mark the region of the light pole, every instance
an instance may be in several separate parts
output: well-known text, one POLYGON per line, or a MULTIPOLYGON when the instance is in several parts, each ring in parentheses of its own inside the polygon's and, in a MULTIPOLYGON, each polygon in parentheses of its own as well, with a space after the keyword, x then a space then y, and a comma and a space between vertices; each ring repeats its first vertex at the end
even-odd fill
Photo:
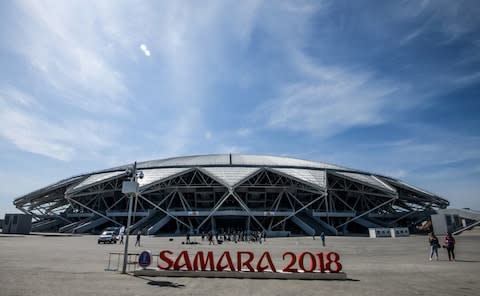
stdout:
MULTIPOLYGON (((131 219, 133 198, 137 198, 139 185, 137 181, 137 172, 136 163, 135 161, 131 172, 129 167, 127 170, 127 175, 130 173, 131 175, 130 181, 124 181, 122 184, 122 193, 127 194, 129 197, 128 215, 127 220, 126 234, 126 239, 124 247, 124 257, 122 270, 122 274, 126 273, 127 262, 128 258, 128 251, 129 239, 131 219)), ((144 173, 140 172, 139 177, 142 178, 144 173)))

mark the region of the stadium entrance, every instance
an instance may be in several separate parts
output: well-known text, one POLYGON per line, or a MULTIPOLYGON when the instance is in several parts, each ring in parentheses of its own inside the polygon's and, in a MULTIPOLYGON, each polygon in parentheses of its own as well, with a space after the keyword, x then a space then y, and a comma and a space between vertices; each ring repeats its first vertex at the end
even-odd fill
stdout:
POLYGON ((235 231, 243 231, 247 230, 248 225, 248 221, 247 217, 229 216, 225 217, 215 217, 216 227, 217 231, 220 233, 226 232, 227 233, 235 231))

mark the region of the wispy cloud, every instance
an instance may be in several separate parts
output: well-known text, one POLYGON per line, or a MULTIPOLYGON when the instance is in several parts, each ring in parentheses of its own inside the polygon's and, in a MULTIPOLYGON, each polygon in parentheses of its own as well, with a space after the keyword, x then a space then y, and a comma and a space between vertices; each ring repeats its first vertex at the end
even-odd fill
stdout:
MULTIPOLYGON (((63 127, 74 117, 89 122, 93 131, 97 131, 105 124, 116 126, 115 130, 124 128, 138 116, 145 118, 140 124, 158 117, 159 112, 166 112, 156 124, 150 124, 145 134, 155 134, 156 139, 145 137, 144 141, 161 142, 156 146, 158 155, 186 153, 195 149, 190 144, 202 139, 209 140, 208 134, 203 137, 201 131, 205 129, 203 107, 208 100, 210 88, 213 82, 224 77, 226 69, 223 62, 229 59, 229 53, 223 49, 225 40, 243 47, 249 40, 259 2, 247 1, 226 16, 224 10, 229 3, 215 3, 189 4, 144 2, 133 7, 127 2, 108 1, 96 2, 73 1, 64 4, 53 1, 37 2, 21 1, 15 4, 16 20, 8 34, 10 50, 24 58, 31 66, 29 75, 45 86, 40 92, 27 90, 22 93, 35 93, 36 101, 47 107, 53 115, 46 115, 33 108, 26 113, 15 109, 4 109, 10 113, 10 125, 17 128, 17 136, 10 134, 5 138, 23 149, 59 159, 71 159, 82 148, 75 146, 81 142, 70 142, 68 146, 58 144, 64 137, 63 127), (49 130, 62 153, 52 152, 26 141, 30 137, 35 144, 45 135, 37 128, 23 133, 18 132, 43 121, 45 130, 49 130), (132 74, 143 70, 138 55, 139 43, 142 54, 156 60, 152 64, 158 65, 155 75, 143 77, 132 74), (147 92, 139 86, 149 80, 153 88, 147 92), (159 134, 169 139, 168 143, 159 139, 159 134), (55 125, 60 125, 63 129, 54 129, 55 125), (160 79, 162 84, 158 83, 154 79, 160 79), (59 114, 54 110, 63 110, 59 114), (155 50, 155 58, 151 53, 155 50)), ((125 139, 115 138, 113 131, 109 136, 112 145, 122 145, 125 139)), ((97 146, 91 145, 92 153, 97 146)))
POLYGON ((438 44, 446 45, 459 39, 470 33, 477 31, 480 26, 480 22, 476 16, 480 11, 476 1, 462 1, 454 2, 446 0, 439 0, 435 1, 414 1, 385 3, 390 13, 384 14, 391 28, 395 25, 410 25, 414 27, 404 38, 400 38, 400 44, 404 45, 418 37, 424 35, 430 40, 441 40, 438 44), (433 37, 436 34, 441 34, 442 36, 433 37))
POLYGON ((210 131, 206 131, 204 135, 205 139, 210 140, 212 139, 212 133, 210 131))
POLYGON ((369 144, 352 144, 349 150, 341 152, 336 158, 348 160, 358 167, 363 167, 375 170, 380 173, 400 178, 408 177, 412 180, 436 180, 452 178, 460 178, 477 174, 478 163, 480 160, 479 139, 468 135, 451 133, 437 128, 418 125, 411 130, 415 132, 416 137, 402 140, 384 141, 380 142, 368 138, 369 144))
POLYGON ((114 16, 116 8, 103 4, 76 2, 60 3, 53 1, 36 2, 20 1, 13 4, 17 13, 9 31, 3 37, 8 41, 9 49, 15 56, 21 56, 28 66, 24 68, 24 76, 33 80, 28 84, 20 84, 13 87, 4 84, 0 90, 1 117, 4 123, 0 129, 1 136, 22 150, 65 161, 88 157, 97 157, 105 147, 118 143, 117 131, 130 116, 130 93, 122 72, 118 57, 120 52, 125 53, 125 39, 129 39, 130 31, 125 31, 121 39, 115 34, 120 31, 121 26, 116 23, 118 16, 114 16))
POLYGON ((454 83, 460 86, 465 86, 470 85, 474 83, 478 83, 480 80, 480 71, 478 72, 477 72, 470 74, 463 75, 455 78, 454 83))
POLYGON ((0 136, 14 143, 19 149, 61 160, 71 160, 74 155, 82 154, 85 157, 91 156, 91 152, 109 146, 108 141, 108 134, 99 131, 93 132, 91 131, 101 128, 106 131, 112 127, 106 126, 101 126, 97 122, 81 119, 76 120, 72 119, 68 120, 53 121, 47 117, 33 111, 40 109, 46 110, 46 107, 40 103, 31 96, 14 89, 10 89, 4 90, 0 89, 0 118, 2 118, 2 123, 0 126, 0 136))
POLYGON ((253 133, 253 130, 250 128, 241 128, 236 131, 236 135, 237 135, 241 137, 247 137, 253 133))
POLYGON ((114 45, 115 40, 102 30, 106 24, 103 19, 96 18, 100 13, 89 13, 91 8, 76 2, 63 3, 53 2, 41 2, 19 1, 18 5, 22 14, 17 17, 17 30, 12 31, 12 43, 18 52, 24 55, 45 81, 58 92, 63 100, 90 112, 94 111, 101 112, 106 107, 113 111, 123 108, 128 94, 128 89, 124 82, 123 76, 114 65, 115 56, 114 45))
POLYGON ((217 147, 218 154, 219 153, 232 153, 236 154, 243 153, 247 153, 249 152, 249 148, 245 146, 229 145, 222 144, 217 147))
POLYGON ((261 107, 260 113, 266 113, 268 126, 275 128, 285 128, 290 130, 311 132, 320 137, 326 137, 339 133, 353 126, 370 126, 385 122, 388 108, 392 101, 392 97, 398 90, 400 86, 387 81, 383 81, 375 77, 374 73, 364 70, 351 69, 341 66, 325 66, 311 62, 303 55, 297 53, 291 56, 299 74, 304 79, 300 82, 293 82, 284 87, 280 92, 279 96, 272 99, 261 107))

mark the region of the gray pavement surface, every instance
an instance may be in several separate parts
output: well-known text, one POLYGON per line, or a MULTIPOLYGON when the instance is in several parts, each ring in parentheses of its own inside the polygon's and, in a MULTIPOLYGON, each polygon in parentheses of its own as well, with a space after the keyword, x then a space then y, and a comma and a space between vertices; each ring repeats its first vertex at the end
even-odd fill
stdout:
POLYGON ((310 237, 278 238, 267 239, 266 243, 258 244, 241 242, 237 244, 230 242, 220 245, 209 246, 207 242, 201 242, 200 238, 194 237, 201 244, 195 245, 181 245, 182 237, 175 237, 171 243, 167 237, 142 237, 142 248, 134 247, 135 237, 130 238, 130 250, 136 252, 147 249, 156 253, 164 249, 169 249, 177 253, 181 250, 187 250, 192 254, 199 250, 213 250, 217 255, 226 250, 234 252, 241 250, 249 250, 260 256, 265 250, 270 251, 278 265, 282 265, 281 253, 288 251, 298 253, 305 251, 321 252, 336 251, 341 255, 341 262, 349 280, 345 281, 265 280, 237 279, 177 278, 158 277, 154 278, 138 277, 105 271, 109 252, 121 252, 124 248, 119 245, 97 245, 97 236, 48 236, 34 235, 24 236, 0 235, 0 296, 19 295, 187 295, 399 295, 480 295, 480 235, 475 233, 457 236, 456 262, 448 262, 446 250, 440 249, 440 261, 428 261, 427 236, 414 236, 402 238, 371 239, 364 237, 327 237, 327 246, 323 248, 320 240, 314 240, 310 237))

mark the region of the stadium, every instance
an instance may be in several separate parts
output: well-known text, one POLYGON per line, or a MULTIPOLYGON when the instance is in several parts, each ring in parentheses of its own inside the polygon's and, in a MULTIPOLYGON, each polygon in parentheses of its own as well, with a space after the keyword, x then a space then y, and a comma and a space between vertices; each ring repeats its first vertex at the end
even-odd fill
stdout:
MULTIPOLYGON (((133 204, 131 231, 139 231, 151 235, 214 232, 222 232, 231 230, 264 231, 270 235, 285 236, 298 234, 313 235, 322 232, 332 235, 343 235, 368 232, 368 228, 389 227, 407 227, 413 232, 419 224, 429 219, 432 213, 449 205, 446 199, 397 179, 364 171, 318 162, 284 157, 255 155, 219 154, 180 157, 140 162, 135 165, 139 173, 138 188, 133 204)), ((14 204, 18 209, 34 218, 32 231, 52 231, 68 233, 93 233, 110 226, 121 226, 127 224, 129 197, 122 193, 122 182, 131 180, 131 164, 70 177, 15 199, 14 204)))

